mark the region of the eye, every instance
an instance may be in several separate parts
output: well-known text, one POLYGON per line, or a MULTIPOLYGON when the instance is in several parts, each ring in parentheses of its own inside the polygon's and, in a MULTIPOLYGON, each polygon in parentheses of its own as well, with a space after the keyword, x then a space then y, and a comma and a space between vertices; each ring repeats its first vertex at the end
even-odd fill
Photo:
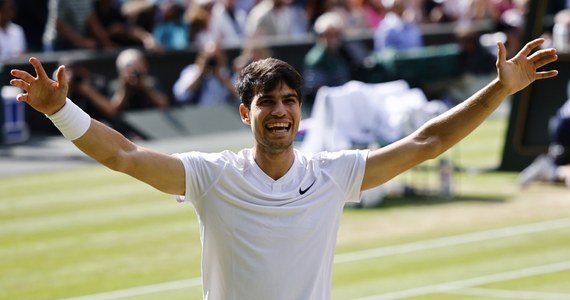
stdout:
POLYGON ((259 107, 260 106, 267 106, 272 105, 273 101, 269 99, 265 99, 267 98, 263 99, 259 99, 257 103, 259 107))
POLYGON ((287 104, 290 105, 296 104, 298 103, 298 99, 294 97, 289 97, 291 98, 287 98, 283 101, 287 104))

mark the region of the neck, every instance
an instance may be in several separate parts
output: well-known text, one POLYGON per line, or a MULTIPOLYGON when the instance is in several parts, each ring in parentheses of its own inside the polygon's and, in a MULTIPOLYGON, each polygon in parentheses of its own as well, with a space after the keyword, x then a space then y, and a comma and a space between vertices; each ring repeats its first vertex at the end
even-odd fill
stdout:
POLYGON ((295 155, 292 146, 290 148, 284 151, 277 153, 269 153, 254 147, 253 152, 253 157, 255 161, 262 171, 275 180, 276 180, 284 176, 291 167, 295 159, 295 155))

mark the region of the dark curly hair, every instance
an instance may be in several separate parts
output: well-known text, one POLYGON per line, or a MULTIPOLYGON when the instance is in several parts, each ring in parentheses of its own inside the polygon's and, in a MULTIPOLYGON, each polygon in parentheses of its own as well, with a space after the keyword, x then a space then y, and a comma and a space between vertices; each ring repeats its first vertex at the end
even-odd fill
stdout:
POLYGON ((300 102, 302 98, 301 92, 302 82, 302 77, 291 65, 281 60, 273 58, 267 58, 250 63, 242 70, 236 85, 242 103, 250 110, 252 101, 256 94, 270 92, 283 82, 296 91, 300 102))

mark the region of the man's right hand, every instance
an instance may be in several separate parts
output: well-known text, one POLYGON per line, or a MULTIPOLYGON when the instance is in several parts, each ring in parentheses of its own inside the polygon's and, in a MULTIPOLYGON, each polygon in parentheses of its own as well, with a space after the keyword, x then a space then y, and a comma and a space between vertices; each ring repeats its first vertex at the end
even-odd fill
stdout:
POLYGON ((57 112, 64 106, 68 90, 68 84, 65 73, 65 66, 60 66, 56 73, 57 81, 52 80, 47 74, 40 61, 33 56, 29 61, 37 74, 36 78, 26 71, 15 69, 11 70, 11 75, 17 78, 11 80, 10 85, 23 89, 25 93, 17 95, 17 100, 26 103, 39 112, 49 116, 57 112))

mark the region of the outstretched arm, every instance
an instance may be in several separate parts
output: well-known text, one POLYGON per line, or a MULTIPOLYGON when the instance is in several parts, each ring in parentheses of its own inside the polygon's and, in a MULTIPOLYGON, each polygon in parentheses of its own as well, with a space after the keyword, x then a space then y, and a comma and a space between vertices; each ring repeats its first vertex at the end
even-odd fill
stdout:
POLYGON ((432 159, 443 153, 469 134, 483 122, 504 100, 508 96, 522 90, 536 80, 554 77, 559 73, 555 70, 545 71, 538 71, 538 69, 556 60, 556 49, 544 49, 531 54, 532 50, 543 43, 544 39, 537 39, 530 42, 514 57, 509 60, 506 59, 506 49, 502 43, 498 43, 498 56, 496 65, 498 74, 497 78, 463 102, 445 113, 431 120, 409 136, 388 146, 370 152, 362 185, 362 190, 368 189, 381 184, 416 165, 428 159, 432 159))
POLYGON ((72 128, 72 141, 80 150, 100 163, 112 169, 132 176, 162 191, 177 195, 183 195, 185 191, 185 175, 182 163, 178 158, 146 149, 131 142, 118 132, 95 120, 86 117, 84 112, 70 109, 75 105, 65 98, 68 91, 68 84, 66 79, 64 66, 60 66, 56 72, 57 81, 51 80, 47 75, 40 61, 31 57, 30 62, 34 68, 37 76, 21 70, 12 70, 11 74, 17 79, 11 79, 10 84, 23 89, 26 93, 18 95, 18 100, 26 103, 39 112, 49 116, 65 111, 68 115, 72 115, 74 122, 67 122, 66 126, 72 128), (86 121, 86 131, 77 131, 73 126, 82 127, 82 121, 86 121))

